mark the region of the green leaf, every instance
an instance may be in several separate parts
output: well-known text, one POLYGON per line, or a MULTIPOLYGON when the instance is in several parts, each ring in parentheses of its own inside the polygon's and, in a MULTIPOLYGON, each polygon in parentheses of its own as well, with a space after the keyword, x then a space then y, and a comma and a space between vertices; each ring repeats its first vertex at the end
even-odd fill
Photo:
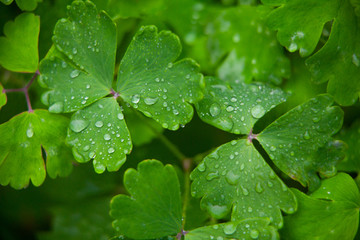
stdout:
POLYGON ((0 0, 0 2, 1 2, 6 5, 10 5, 13 1, 14 0, 0 0))
POLYGON ((298 199, 299 207, 297 212, 293 215, 289 215, 285 217, 285 223, 284 227, 281 231, 281 235, 286 239, 300 240, 304 239, 315 240, 337 240, 339 239, 350 240, 354 239, 359 223, 360 194, 357 185, 349 175, 341 173, 334 177, 323 181, 320 188, 310 196, 308 196, 295 189, 293 190, 298 199))
POLYGON ((7 103, 7 99, 6 94, 3 90, 5 89, 3 87, 0 83, 0 109, 7 103))
POLYGON ((40 29, 40 18, 31 13, 23 13, 15 18, 15 21, 10 21, 6 23, 4 27, 4 31, 5 37, 0 37, 0 65, 7 69, 11 71, 18 72, 35 72, 38 68, 38 63, 39 59, 38 54, 38 37, 40 29))
POLYGON ((193 115, 193 109, 191 104, 199 101, 202 97, 203 78, 199 71, 198 65, 192 59, 184 59, 174 62, 180 54, 181 50, 181 45, 177 36, 168 31, 162 31, 158 34, 156 26, 148 26, 140 28, 130 44, 121 62, 117 82, 117 90, 122 98, 132 106, 158 122, 165 128, 172 130, 177 130, 180 124, 184 125, 190 121, 193 115))
POLYGON ((360 143, 360 120, 358 120, 352 124, 350 128, 346 129, 344 129, 336 136, 340 139, 347 143, 348 147, 346 150, 346 156, 344 160, 340 162, 337 166, 338 169, 342 171, 353 172, 360 172, 360 147, 359 149, 360 143))
POLYGON ((360 22, 359 17, 355 15, 353 8, 348 1, 344 1, 339 8, 337 16, 333 23, 331 33, 328 41, 321 49, 307 60, 306 63, 312 75, 313 79, 316 83, 320 83, 328 81, 327 91, 334 96, 334 98, 340 105, 351 105, 358 101, 360 93, 360 82, 353 79, 357 79, 360 74, 360 22))
POLYGON ((273 1, 269 0, 261 0, 265 3, 271 5, 278 5, 282 4, 281 6, 273 10, 268 16, 267 21, 268 25, 271 29, 278 30, 277 36, 280 43, 284 46, 291 52, 299 50, 302 57, 310 55, 314 50, 318 43, 325 23, 331 21, 336 17, 340 4, 340 0, 293 0, 281 1, 277 0, 273 1))
POLYGON ((202 120, 222 130, 237 134, 248 134, 251 130, 256 122, 269 111, 277 105, 285 101, 286 101, 287 94, 278 88, 272 88, 266 85, 258 83, 247 84, 243 83, 233 84, 229 84, 212 77, 205 77, 206 87, 204 97, 196 106, 198 114, 202 120))
POLYGON ((38 2, 42 2, 44 0, 15 0, 16 2, 16 3, 21 10, 26 11, 32 11, 36 9, 38 2))
POLYGON ((249 219, 245 219, 240 221, 231 222, 209 226, 202 227, 188 232, 185 236, 185 240, 196 240, 221 239, 225 240, 238 239, 250 239, 275 240, 279 238, 276 228, 272 226, 269 226, 270 221, 268 219, 258 218, 253 218, 249 219))
POLYGON ((156 160, 146 160, 138 164, 138 170, 133 169, 129 169, 125 172, 124 179, 124 185, 131 196, 119 194, 112 199, 110 215, 116 219, 113 223, 114 228, 126 236, 135 239, 151 239, 158 238, 169 235, 173 235, 179 232, 181 228, 181 203, 179 182, 174 168, 170 165, 163 166, 162 163, 156 160))
POLYGON ((20 189, 26 187, 29 183, 29 178, 36 187, 43 183, 46 173, 45 166, 50 177, 54 179, 57 175, 62 176, 66 176, 71 172, 72 168, 71 161, 72 157, 70 149, 65 144, 65 138, 66 128, 68 124, 68 119, 58 115, 54 115, 44 110, 36 110, 32 113, 26 112, 13 117, 10 121, 0 125, 0 184, 5 185, 9 184, 16 189, 20 189), (46 154, 46 165, 45 163, 42 154, 42 148, 46 154))
POLYGON ((106 214, 109 210, 109 198, 101 198, 99 199, 93 199, 84 201, 80 204, 64 205, 60 207, 52 209, 51 210, 54 216, 52 231, 48 232, 43 232, 37 235, 39 240, 60 240, 64 239, 73 240, 85 239, 90 240, 105 240, 117 234, 111 226, 111 218, 106 214))
POLYGON ((125 122, 123 114, 117 102, 114 98, 104 98, 89 106, 75 113, 72 117, 70 122, 67 141, 73 148, 73 153, 77 161, 84 162, 94 159, 93 163, 95 171, 98 173, 103 173, 106 168, 110 171, 116 171, 122 166, 126 159, 126 154, 130 153, 132 146, 130 135, 125 122))
POLYGON ((232 210, 231 220, 234 221, 255 217, 268 217, 273 224, 280 228, 283 223, 280 209, 289 214, 294 212, 297 207, 296 200, 294 195, 268 165, 254 147, 247 139, 243 139, 225 144, 221 146, 203 160, 191 174, 192 184, 192 195, 195 197, 202 197, 201 204, 202 208, 208 210, 211 215, 216 218, 223 218, 232 210))
POLYGON ((325 154, 322 158, 317 159, 318 155, 315 153, 331 139, 331 135, 335 134, 342 126, 343 114, 342 109, 336 106, 331 106, 334 100, 328 95, 320 95, 302 104, 291 110, 271 124, 257 136, 257 138, 275 164, 285 173, 305 186, 309 186, 312 189, 316 189, 320 183, 319 178, 316 173, 318 171, 323 172, 327 175, 332 172, 333 176, 336 172, 334 165, 330 166, 324 162, 328 161, 333 163, 333 159, 327 159, 325 154), (330 168, 323 169, 326 165, 330 168))
POLYGON ((162 0, 144 0, 138 1, 118 0, 110 0, 108 6, 108 11, 110 15, 113 19, 122 18, 140 18, 145 16, 150 15, 156 14, 159 10, 164 5, 164 1, 162 0))
POLYGON ((270 8, 249 6, 242 6, 234 8, 228 8, 220 12, 209 28, 209 34, 208 46, 210 53, 212 64, 216 64, 224 58, 226 59, 220 63, 217 74, 219 78, 233 83, 242 82, 261 81, 279 84, 282 82, 282 78, 289 77, 290 71, 290 67, 289 60, 285 57, 283 49, 280 44, 277 43, 275 34, 269 31, 262 18, 263 12, 269 12, 270 8))
POLYGON ((360 1, 358 0, 350 0, 350 2, 355 9, 355 14, 358 16, 360 16, 360 1))
POLYGON ((80 109, 105 96, 110 93, 112 84, 115 64, 116 40, 116 30, 115 25, 109 17, 103 12, 98 13, 95 6, 90 2, 74 1, 68 9, 68 19, 63 19, 59 20, 55 27, 53 40, 56 48, 64 54, 60 60, 61 53, 51 57, 42 61, 40 67, 41 77, 40 82, 47 87, 54 90, 47 93, 48 102, 50 106, 48 111, 57 112, 70 112, 80 109))

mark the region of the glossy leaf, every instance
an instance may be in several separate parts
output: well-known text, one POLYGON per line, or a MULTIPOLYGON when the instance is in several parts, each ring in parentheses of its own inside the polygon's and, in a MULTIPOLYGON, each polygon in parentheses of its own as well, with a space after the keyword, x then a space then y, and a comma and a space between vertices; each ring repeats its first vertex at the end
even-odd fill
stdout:
POLYGON ((0 185, 9 185, 17 189, 25 188, 29 183, 30 178, 35 187, 41 185, 45 179, 46 171, 45 166, 50 177, 54 178, 58 175, 65 176, 71 172, 72 166, 71 162, 72 158, 71 151, 65 144, 65 135, 68 122, 67 118, 58 115, 54 115, 44 110, 36 110, 32 113, 26 112, 18 115, 0 126, 0 185), (46 154, 46 164, 44 161, 42 154, 42 148, 46 154))
POLYGON ((352 124, 350 128, 341 130, 341 132, 336 136, 345 142, 347 143, 348 147, 346 150, 346 155, 345 159, 338 164, 337 167, 340 170, 350 172, 360 172, 360 147, 359 149, 360 143, 360 120, 358 120, 352 124))
POLYGON ((65 205, 51 210, 54 216, 52 230, 49 232, 43 232, 37 235, 39 240, 60 240, 64 239, 73 240, 85 239, 92 240, 105 240, 116 235, 115 231, 111 225, 111 218, 106 214, 109 210, 109 198, 101 198, 99 199, 95 199, 87 200, 80 204, 65 205))
POLYGON ((275 106, 285 101, 287 96, 282 90, 258 83, 246 84, 242 83, 234 84, 229 84, 211 77, 205 78, 206 86, 204 97, 196 106, 198 114, 202 120, 222 130, 237 134, 248 134, 251 130, 256 122, 275 106))
POLYGON ((7 103, 7 99, 6 94, 7 93, 3 92, 4 89, 2 85, 0 83, 0 109, 7 103))
POLYGON ((15 0, 16 2, 16 3, 21 10, 26 11, 32 11, 36 9, 38 2, 42 2, 44 0, 15 0))
POLYGON ((299 239, 320 240, 337 240, 339 239, 350 240, 354 239, 359 223, 359 218, 360 196, 358 188, 356 184, 350 176, 344 173, 341 173, 334 177, 323 181, 320 188, 311 195, 308 196, 295 189, 293 190, 297 197, 299 205, 298 211, 295 214, 286 216, 284 228, 281 231, 281 235, 288 239, 301 240, 299 239))
POLYGON ((360 90, 360 82, 353 79, 357 79, 360 74, 360 29, 359 31, 360 22, 359 17, 355 15, 353 8, 348 1, 343 1, 338 10, 337 16, 333 23, 330 36, 326 44, 316 53, 307 60, 306 63, 312 75, 314 82, 319 83, 329 81, 327 88, 328 92, 333 95, 336 102, 342 105, 351 105, 359 100, 360 90))
POLYGON ((0 0, 0 2, 1 2, 6 5, 10 5, 13 1, 14 0, 0 0))
POLYGON ((208 45, 212 64, 220 63, 217 74, 219 78, 232 83, 257 81, 270 82, 279 85, 284 77, 289 77, 290 71, 290 66, 289 61, 285 55, 282 47, 277 42, 275 34, 269 30, 265 24, 263 17, 265 13, 269 12, 270 8, 249 6, 241 6, 234 8, 228 8, 220 12, 214 21, 207 27, 209 36, 208 45))
POLYGON ((70 112, 80 109, 105 96, 110 93, 112 84, 115 64, 116 40, 116 30, 115 25, 110 18, 103 12, 98 13, 95 6, 90 2, 74 1, 68 9, 68 19, 63 19, 59 20, 55 27, 53 41, 56 47, 63 55, 57 54, 42 61, 40 68, 42 75, 40 81, 44 85, 52 90, 46 96, 49 106, 49 111, 56 112, 70 112))
POLYGON ((119 194, 112 199, 110 215, 116 220, 113 223, 114 228, 126 236, 135 239, 151 239, 158 238, 169 235, 176 235, 181 229, 181 207, 180 188, 177 176, 174 168, 170 165, 163 166, 162 163, 156 160, 146 160, 138 164, 138 170, 133 169, 129 169, 125 172, 124 179, 124 185, 131 196, 119 194))
POLYGON ((270 3, 272 6, 275 3, 282 4, 281 6, 273 10, 268 16, 267 23, 270 28, 278 31, 277 35, 279 42, 291 52, 299 51, 301 56, 308 56, 313 52, 318 43, 325 23, 331 21, 336 17, 340 2, 339 0, 301 0, 275 1, 263 0, 264 3, 270 3))
POLYGON ((16 17, 15 21, 10 21, 6 23, 4 27, 4 31, 5 37, 0 37, 0 65, 7 69, 11 71, 18 72, 35 72, 38 68, 38 63, 39 59, 38 54, 38 37, 40 29, 40 18, 31 13, 23 13, 16 17))
POLYGON ((193 109, 191 104, 199 101, 202 97, 202 76, 199 72, 199 67, 192 59, 184 59, 174 62, 180 54, 181 50, 180 42, 177 36, 168 31, 162 31, 158 34, 156 26, 147 26, 141 28, 137 33, 127 50, 122 60, 120 65, 117 83, 117 90, 122 98, 132 106, 158 122, 165 128, 173 130, 177 130, 180 124, 185 124, 189 122, 193 115, 193 109))
POLYGON ((280 209, 289 214, 294 212, 297 206, 295 197, 287 187, 268 165, 254 147, 247 139, 233 141, 221 146, 203 160, 191 174, 192 183, 192 195, 196 197, 203 197, 201 201, 201 206, 208 211, 214 218, 223 218, 231 211, 231 220, 234 221, 256 217, 268 217, 275 226, 281 227, 283 223, 280 209))
POLYGON ((188 232, 185 236, 185 240, 199 240, 218 239, 227 240, 238 239, 251 240, 255 239, 270 240, 275 240, 279 238, 276 228, 272 226, 269 226, 269 220, 262 218, 251 218, 237 221, 225 223, 209 226, 202 227, 188 232))
POLYGON ((114 98, 104 98, 89 106, 75 113, 72 117, 70 122, 67 141, 73 148, 74 155, 77 161, 82 162, 86 162, 93 158, 94 170, 98 173, 104 172, 106 168, 110 171, 116 171, 122 166, 126 159, 126 154, 130 153, 132 146, 130 135, 125 122, 123 114, 117 102, 114 98))
POLYGON ((343 113, 340 107, 332 106, 334 100, 328 95, 320 95, 317 97, 309 100, 286 113, 266 128, 257 137, 257 138, 275 164, 284 172, 292 178, 298 181, 305 186, 309 185, 310 189, 316 189, 320 182, 319 178, 316 173, 317 171, 326 172, 326 176, 337 173, 334 165, 330 166, 325 163, 327 160, 333 162, 333 159, 328 159, 324 156, 318 160, 315 153, 330 140, 332 135, 336 133, 342 127, 343 113), (329 168, 324 169, 325 165, 329 168), (323 164, 319 165, 320 161, 323 164))

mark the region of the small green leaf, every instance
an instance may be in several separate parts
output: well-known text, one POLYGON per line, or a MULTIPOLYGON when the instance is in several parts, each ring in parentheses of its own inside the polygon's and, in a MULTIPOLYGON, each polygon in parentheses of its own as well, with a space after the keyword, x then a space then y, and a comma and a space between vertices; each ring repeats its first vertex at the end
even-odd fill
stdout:
POLYGON ((297 0, 279 1, 263 0, 264 3, 271 5, 278 5, 282 4, 281 6, 273 10, 268 16, 267 23, 270 28, 278 31, 277 35, 279 42, 291 52, 299 50, 302 57, 310 55, 314 50, 318 43, 325 23, 331 21, 336 17, 340 4, 341 0, 297 0))
POLYGON ((319 155, 323 157, 317 160, 318 155, 316 152, 327 143, 331 139, 331 135, 335 134, 342 127, 343 115, 342 109, 336 106, 331 106, 334 100, 328 95, 319 95, 318 97, 313 98, 291 110, 271 124, 262 132, 257 137, 257 138, 275 164, 285 173, 305 186, 309 185, 310 189, 316 189, 320 183, 319 178, 316 173, 318 171, 336 173, 335 164, 332 158, 328 159, 326 155, 319 155), (333 163, 332 167, 326 163, 327 161, 333 163))
POLYGON ((328 41, 320 50, 308 59, 305 61, 312 75, 313 79, 316 83, 320 83, 328 81, 327 91, 334 96, 335 101, 342 105, 351 105, 359 100, 360 90, 360 81, 354 81, 360 74, 360 22, 359 17, 355 15, 353 8, 348 1, 344 1, 339 8, 337 16, 333 23, 331 33, 328 41))
POLYGON ((202 92, 203 78, 199 71, 198 65, 192 59, 183 59, 177 62, 174 62, 180 54, 181 50, 180 42, 177 36, 168 31, 162 31, 158 34, 156 26, 145 26, 139 30, 130 44, 122 60, 120 65, 117 83, 117 90, 122 98, 132 106, 158 122, 165 128, 172 130, 177 130, 180 124, 184 125, 190 121, 193 115, 193 109, 191 104, 200 100, 203 96, 202 92))
POLYGON ((298 200, 299 206, 298 210, 295 214, 286 216, 284 228, 280 232, 285 239, 300 240, 306 239, 311 240, 336 240, 340 239, 349 240, 353 240, 355 236, 359 223, 360 194, 357 186, 353 179, 348 175, 343 172, 334 177, 323 181, 320 188, 311 195, 307 196, 296 189, 293 190, 298 200))
POLYGON ((110 215, 116 219, 113 223, 114 228, 126 236, 135 239, 151 239, 158 238, 169 235, 176 235, 181 229, 181 202, 179 182, 174 168, 170 165, 163 166, 162 163, 156 160, 146 160, 138 164, 138 170, 133 169, 129 169, 125 172, 124 179, 124 185, 131 196, 119 194, 112 199, 110 215))
POLYGON ((54 179, 57 175, 62 176, 66 176, 72 171, 72 163, 71 165, 72 155, 70 150, 65 144, 65 134, 68 123, 68 119, 62 116, 51 114, 44 110, 36 110, 32 113, 26 112, 13 117, 10 121, 0 125, 0 184, 5 185, 9 184, 16 189, 20 189, 26 187, 29 183, 29 178, 36 187, 43 183, 46 174, 45 165, 50 177, 54 179), (42 148, 46 154, 46 165, 45 163, 42 154, 42 148))
POLYGON ((231 85, 212 77, 205 77, 206 86, 204 99, 197 103, 196 107, 198 114, 202 120, 222 130, 237 134, 248 134, 251 130, 256 122, 275 106, 285 101, 286 101, 287 94, 278 88, 272 88, 266 85, 258 83, 246 84, 245 83, 231 84, 231 85))
POLYGON ((7 22, 4 27, 4 31, 5 37, 0 37, 0 65, 7 69, 11 71, 18 72, 35 72, 38 68, 38 63, 39 59, 38 54, 38 39, 40 28, 40 18, 31 13, 23 13, 16 17, 15 22, 11 21, 7 22))
POLYGON ((14 0, 0 0, 0 2, 1 2, 6 5, 10 5, 13 1, 14 0))
POLYGON ((3 92, 4 89, 2 85, 0 83, 0 109, 7 103, 7 99, 6 94, 7 93, 3 92))
POLYGON ((340 162, 337 166, 338 169, 342 171, 352 172, 356 172, 359 173, 360 171, 360 147, 359 149, 360 143, 360 120, 358 120, 352 124, 350 128, 346 129, 344 129, 336 136, 340 139, 347 143, 348 147, 346 151, 346 156, 344 160, 340 162))
POLYGON ((42 74, 40 81, 43 85, 53 90, 46 94, 46 97, 50 106, 48 111, 57 112, 70 112, 80 109, 109 94, 111 89, 113 78, 115 63, 116 41, 116 29, 114 24, 110 18, 103 12, 98 13, 96 7, 91 2, 75 1, 68 7, 68 19, 62 19, 58 21, 55 27, 53 41, 56 47, 64 55, 60 58, 61 54, 55 54, 43 60, 40 66, 40 71, 42 74))
POLYGON ((277 43, 275 34, 269 30, 265 24, 262 16, 264 12, 269 12, 270 8, 267 7, 241 6, 234 8, 228 8, 220 12, 208 29, 212 28, 208 33, 209 37, 208 44, 212 64, 219 64, 217 75, 220 79, 233 83, 242 82, 248 83, 254 80, 279 84, 282 82, 282 78, 290 76, 290 64, 288 59, 284 54, 283 48, 277 43))
POLYGON ((202 197, 201 204, 202 208, 208 210, 211 215, 216 218, 224 218, 232 209, 231 220, 233 221, 255 217, 268 217, 274 225, 280 228, 283 223, 282 217, 280 209, 287 213, 291 213, 295 212, 297 207, 295 197, 287 187, 267 164, 253 146, 244 139, 243 140, 233 141, 221 146, 203 160, 191 174, 192 183, 192 195, 196 197, 202 197))
POLYGON ((252 218, 250 219, 243 219, 245 220, 231 222, 198 228, 189 232, 185 236, 185 240, 201 240, 216 239, 221 240, 244 239, 248 239, 275 240, 279 238, 277 231, 275 227, 269 225, 270 221, 268 219, 260 218, 252 218))
POLYGON ((104 172, 106 168, 110 171, 117 171, 123 164, 126 158, 126 154, 130 153, 132 148, 132 144, 130 139, 130 135, 125 122, 123 114, 117 102, 114 98, 104 98, 81 110, 80 110, 73 115, 70 122, 67 141, 73 148, 73 152, 76 160, 80 162, 86 162, 93 158, 94 170, 98 173, 104 172))
POLYGON ((59 207, 50 210, 54 216, 52 223, 52 230, 49 232, 43 232, 37 235, 39 240, 61 240, 65 239, 70 240, 77 240, 81 239, 94 240, 102 240, 109 239, 117 234, 111 225, 111 218, 106 214, 109 210, 109 198, 98 198, 96 199, 88 199, 80 204, 63 205, 59 207))
POLYGON ((38 2, 42 2, 44 0, 15 0, 16 2, 16 3, 21 10, 26 11, 32 11, 36 9, 38 2))

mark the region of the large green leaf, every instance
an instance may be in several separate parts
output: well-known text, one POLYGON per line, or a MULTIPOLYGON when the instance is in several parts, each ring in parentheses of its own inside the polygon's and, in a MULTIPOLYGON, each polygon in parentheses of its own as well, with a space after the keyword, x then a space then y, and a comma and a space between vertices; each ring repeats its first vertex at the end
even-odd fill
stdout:
POLYGON ((345 159, 338 164, 337 167, 340 170, 350 172, 355 172, 359 173, 360 171, 360 160, 359 162, 360 156, 360 120, 358 120, 352 124, 350 128, 346 129, 344 129, 336 136, 345 142, 347 143, 348 147, 346 151, 346 155, 345 159))
POLYGON ((110 171, 116 171, 122 166, 126 159, 126 154, 130 153, 132 146, 130 135, 125 122, 123 114, 117 102, 114 98, 104 98, 81 110, 80 110, 73 115, 70 122, 67 141, 73 148, 74 155, 77 161, 82 162, 86 162, 93 158, 94 170, 98 173, 104 172, 106 168, 110 171))
POLYGON ((0 83, 0 109, 7 103, 7 99, 6 94, 3 90, 5 89, 3 87, 0 83))
POLYGON ((264 84, 257 83, 247 84, 243 83, 233 84, 229 84, 212 77, 205 77, 206 87, 204 97, 201 101, 196 104, 196 107, 198 114, 202 120, 222 130, 237 134, 248 134, 251 130, 256 122, 260 118, 277 105, 285 101, 286 101, 287 94, 278 88, 272 88, 264 84))
POLYGON ((218 77, 226 81, 235 82, 244 82, 248 83, 253 80, 258 81, 271 82, 277 84, 281 83, 283 77, 288 77, 290 72, 290 67, 289 60, 285 57, 283 49, 277 41, 274 33, 269 31, 264 22, 263 15, 271 9, 266 7, 242 6, 234 8, 228 8, 220 12, 214 21, 208 27, 208 33, 209 37, 208 42, 212 64, 216 64, 223 59, 218 69, 218 77))
POLYGON ((80 109, 109 94, 111 90, 115 64, 116 40, 116 30, 115 25, 110 18, 103 12, 98 13, 95 6, 90 2, 74 1, 68 9, 68 19, 63 19, 59 20, 55 27, 53 41, 58 51, 62 53, 45 59, 40 65, 41 81, 44 85, 53 90, 47 93, 48 104, 50 105, 49 111, 56 112, 70 112, 80 109))
POLYGON ((327 175, 336 173, 334 163, 332 158, 328 159, 325 154, 319 159, 316 154, 320 147, 324 146, 327 142, 331 140, 331 135, 335 134, 342 126, 343 114, 342 109, 336 106, 331 106, 334 100, 328 95, 319 95, 318 97, 311 99, 303 104, 291 110, 271 124, 258 135, 257 138, 275 164, 285 173, 305 186, 309 185, 311 189, 317 188, 320 182, 319 178, 316 173, 318 171, 327 175), (326 164, 326 160, 333 162, 332 166, 326 164), (329 167, 324 170, 324 166, 329 167))
POLYGON ((174 168, 170 165, 163 166, 162 163, 156 160, 146 160, 138 164, 138 170, 133 169, 129 169, 125 172, 124 179, 124 185, 131 196, 119 194, 112 199, 110 215, 115 219, 113 225, 121 234, 134 239, 151 239, 158 238, 169 235, 176 235, 181 229, 181 202, 179 182, 174 168))
POLYGON ((10 21, 6 23, 4 27, 4 31, 5 37, 0 37, 0 65, 7 69, 11 71, 20 72, 35 72, 38 68, 38 63, 39 59, 38 54, 38 37, 40 29, 40 18, 31 13, 23 13, 16 17, 15 21, 10 21))
POLYGON ((168 31, 162 31, 158 34, 156 26, 147 26, 141 28, 137 33, 127 50, 122 60, 120 65, 117 83, 117 90, 122 98, 147 116, 151 117, 161 124, 165 128, 173 130, 178 129, 180 124, 185 124, 189 122, 193 115, 193 109, 191 104, 200 100, 203 96, 202 92, 203 78, 199 71, 198 65, 192 59, 184 59, 174 63, 180 54, 181 50, 180 42, 177 36, 168 31))
POLYGON ((280 43, 284 46, 291 52, 299 50, 301 56, 308 56, 313 52, 318 43, 325 23, 332 20, 336 17, 340 4, 341 0, 291 0, 283 1, 261 0, 265 3, 271 5, 283 4, 281 6, 273 10, 268 16, 267 22, 269 27, 272 29, 278 30, 277 36, 280 43))
POLYGON ((46 173, 45 166, 50 177, 54 178, 58 175, 65 176, 69 174, 72 168, 71 162, 72 158, 71 151, 65 144, 65 136, 68 123, 68 119, 62 116, 51 114, 44 110, 36 110, 32 113, 26 112, 18 115, 0 126, 0 184, 5 185, 9 184, 16 189, 20 189, 26 187, 29 183, 29 178, 35 186, 41 185, 45 178, 46 173), (46 162, 45 164, 42 154, 42 148, 45 152, 46 162))
POLYGON ((344 0, 338 10, 337 16, 333 23, 331 33, 328 41, 321 49, 307 60, 306 63, 312 75, 314 82, 319 83, 329 81, 327 88, 329 93, 332 94, 337 102, 342 105, 351 105, 358 101, 360 93, 360 81, 358 81, 360 73, 360 21, 358 16, 356 16, 354 11, 348 0, 344 0))
POLYGON ((299 206, 298 210, 295 214, 286 216, 284 228, 280 232, 284 239, 301 240, 305 239, 312 240, 336 240, 340 239, 347 240, 353 240, 357 230, 359 223, 360 194, 357 186, 353 179, 347 174, 341 173, 334 177, 323 181, 320 188, 311 195, 308 196, 295 189, 293 190, 298 200, 299 206))
POLYGON ((297 208, 295 196, 292 193, 268 165, 254 147, 245 139, 234 141, 221 146, 203 160, 191 174, 192 183, 192 195, 196 197, 202 197, 201 204, 202 208, 207 209, 214 218, 223 218, 232 210, 231 219, 233 221, 256 217, 268 217, 274 226, 281 227, 283 223, 281 210, 287 213, 293 213, 297 208))
POLYGON ((279 238, 276 228, 272 226, 269 226, 270 221, 267 219, 255 218, 248 219, 209 226, 202 227, 188 232, 185 236, 185 240, 203 240, 214 239, 223 240, 242 239, 251 240, 255 239, 268 240, 275 240, 279 238))

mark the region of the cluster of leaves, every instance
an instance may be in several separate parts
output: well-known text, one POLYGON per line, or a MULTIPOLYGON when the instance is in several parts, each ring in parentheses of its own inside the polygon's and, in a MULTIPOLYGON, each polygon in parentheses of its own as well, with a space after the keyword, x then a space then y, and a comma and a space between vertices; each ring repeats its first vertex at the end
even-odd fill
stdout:
MULTIPOLYGON (((77 164, 92 161, 95 173, 107 176, 108 172, 125 171, 121 192, 114 186, 92 183, 82 190, 95 192, 94 196, 79 197, 78 201, 87 203, 78 208, 73 201, 52 210, 55 216, 52 232, 39 234, 38 239, 84 239, 184 239, 188 240, 219 239, 354 239, 359 225, 360 192, 355 181, 347 172, 359 173, 359 121, 352 119, 353 125, 349 128, 343 127, 344 107, 352 105, 357 111, 360 89, 359 14, 357 1, 343 0, 271 0, 253 1, 147 0, 131 2, 125 0, 91 1, 52 1, 51 6, 67 6, 66 15, 59 10, 59 18, 49 27, 43 22, 49 2, 17 0, 16 4, 23 11, 36 11, 22 13, 4 25, 4 37, 0 37, 0 64, 4 80, 0 87, 0 102, 1 114, 9 112, 7 98, 13 92, 24 92, 28 109, 15 116, 10 115, 0 126, 0 184, 19 189, 26 188, 31 180, 34 187, 43 184, 47 173, 52 178, 68 176, 77 164), (166 137, 192 121, 195 109, 200 121, 220 130, 214 136, 228 133, 226 140, 218 141, 203 153, 195 148, 196 157, 188 158, 166 137), (164 156, 146 155, 145 159, 158 158, 140 162, 144 157, 135 151, 164 151, 151 145, 158 139, 172 152, 164 156), (5 75, 28 76, 26 72, 34 75, 21 89, 11 81, 5 81, 5 75), (328 81, 327 89, 311 86, 328 81), (181 171, 177 163, 167 164, 170 158, 180 160, 181 171), (51 33, 53 42, 41 44, 42 38, 49 42, 51 33), (36 110, 29 101, 34 95, 36 110), (125 159, 134 156, 134 163, 125 159), (137 170, 131 167, 138 161, 137 170), (36 84, 42 87, 30 90, 36 84)), ((193 131, 198 135, 204 134, 203 125, 193 131)), ((7 5, 13 1, 0 1, 7 5)))

